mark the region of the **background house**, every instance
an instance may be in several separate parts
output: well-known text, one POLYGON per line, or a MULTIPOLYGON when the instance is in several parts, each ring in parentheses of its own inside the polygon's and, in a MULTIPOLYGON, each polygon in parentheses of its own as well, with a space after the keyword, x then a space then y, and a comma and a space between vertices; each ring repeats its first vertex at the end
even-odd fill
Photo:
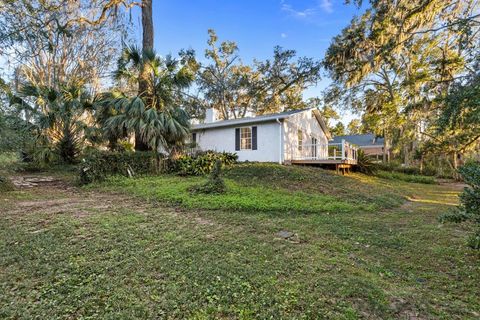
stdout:
POLYGON ((357 145, 359 149, 363 150, 365 154, 375 158, 378 160, 382 160, 385 152, 387 159, 388 159, 389 150, 385 150, 385 141, 383 137, 378 137, 374 134, 369 133, 369 134, 348 135, 338 136, 334 136, 332 143, 340 143, 344 140, 350 143, 357 145))
POLYGON ((192 139, 200 150, 212 150, 220 152, 237 152, 240 161, 276 162, 284 163, 300 157, 327 158, 328 154, 328 142, 330 135, 318 109, 297 110, 280 113, 218 121, 214 109, 207 110, 205 123, 192 125, 192 139))

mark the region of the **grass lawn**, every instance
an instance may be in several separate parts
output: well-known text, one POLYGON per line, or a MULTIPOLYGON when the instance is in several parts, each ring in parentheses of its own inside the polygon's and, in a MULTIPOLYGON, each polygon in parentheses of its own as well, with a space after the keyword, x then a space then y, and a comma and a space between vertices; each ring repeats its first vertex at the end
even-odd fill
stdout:
POLYGON ((15 319, 99 318, 114 319, 316 319, 410 319, 478 319, 480 315, 480 253, 464 245, 471 225, 439 224, 436 217, 457 203, 458 186, 411 183, 394 179, 382 179, 355 174, 343 177, 315 168, 252 164, 236 166, 224 173, 229 190, 225 195, 210 196, 190 195, 187 188, 203 181, 203 177, 187 178, 168 175, 133 179, 113 178, 101 184, 80 189, 58 182, 0 195, 0 318, 15 319), (283 230, 295 233, 294 238, 285 240, 276 234, 283 230))

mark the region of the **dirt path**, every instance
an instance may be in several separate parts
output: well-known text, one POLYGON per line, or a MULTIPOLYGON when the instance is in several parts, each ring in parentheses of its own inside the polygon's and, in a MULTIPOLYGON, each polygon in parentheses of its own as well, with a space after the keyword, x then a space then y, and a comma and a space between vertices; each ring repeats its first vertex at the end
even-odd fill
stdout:
POLYGON ((40 212, 50 214, 55 214, 59 213, 72 215, 80 218, 95 212, 102 211, 116 211, 125 208, 135 208, 136 211, 142 212, 151 205, 136 199, 121 194, 92 191, 83 190, 63 180, 53 176, 35 175, 24 175, 20 176, 14 176, 10 178, 19 192, 18 195, 13 198, 6 199, 6 209, 9 214, 33 214, 40 212))
POLYGON ((94 190, 85 190, 55 176, 35 175, 23 175, 10 177, 15 186, 17 191, 14 196, 0 197, 0 207, 5 214, 13 218, 23 215, 47 214, 47 216, 59 214, 65 214, 80 218, 86 217, 95 213, 119 213, 129 209, 141 214, 147 213, 151 210, 157 210, 160 208, 166 214, 177 216, 180 214, 185 218, 198 225, 218 226, 220 225, 202 216, 201 212, 194 211, 188 212, 180 208, 166 207, 121 193, 109 192, 94 190))

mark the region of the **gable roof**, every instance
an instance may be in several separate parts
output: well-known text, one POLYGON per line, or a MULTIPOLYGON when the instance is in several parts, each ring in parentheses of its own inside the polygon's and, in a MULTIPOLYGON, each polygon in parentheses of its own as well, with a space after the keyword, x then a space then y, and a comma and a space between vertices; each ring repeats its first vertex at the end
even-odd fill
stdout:
POLYGON ((340 143, 343 139, 350 143, 355 144, 359 146, 383 146, 384 144, 384 138, 378 137, 377 138, 375 134, 369 134, 349 135, 339 136, 335 136, 333 139, 333 143, 340 143))
POLYGON ((191 130, 195 131, 196 130, 224 127, 240 125, 244 125, 254 123, 269 122, 273 121, 287 118, 294 114, 303 112, 313 109, 304 109, 302 110, 295 110, 278 113, 262 115, 254 117, 248 117, 218 121, 206 123, 196 124, 191 126, 191 130))

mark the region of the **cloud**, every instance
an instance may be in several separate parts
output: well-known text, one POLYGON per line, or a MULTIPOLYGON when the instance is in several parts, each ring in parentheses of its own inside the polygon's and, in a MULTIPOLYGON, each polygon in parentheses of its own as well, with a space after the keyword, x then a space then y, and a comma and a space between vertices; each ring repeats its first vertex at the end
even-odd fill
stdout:
POLYGON ((294 17, 299 18, 306 18, 311 16, 315 14, 317 10, 315 9, 317 8, 308 8, 304 10, 298 10, 294 9, 291 5, 284 3, 282 3, 281 10, 288 13, 289 14, 294 17))
POLYGON ((299 10, 295 9, 291 4, 286 3, 286 0, 281 0, 280 2, 281 6, 281 10, 287 13, 291 16, 300 19, 307 19, 312 17, 316 15, 321 11, 328 13, 333 13, 333 5, 332 0, 317 0, 316 5, 310 7, 303 10, 299 10))
POLYGON ((332 13, 333 11, 333 4, 331 0, 320 0, 319 5, 319 7, 323 10, 328 13, 332 13))
POLYGON ((281 33, 281 38, 287 38, 287 34, 285 33, 281 33))

